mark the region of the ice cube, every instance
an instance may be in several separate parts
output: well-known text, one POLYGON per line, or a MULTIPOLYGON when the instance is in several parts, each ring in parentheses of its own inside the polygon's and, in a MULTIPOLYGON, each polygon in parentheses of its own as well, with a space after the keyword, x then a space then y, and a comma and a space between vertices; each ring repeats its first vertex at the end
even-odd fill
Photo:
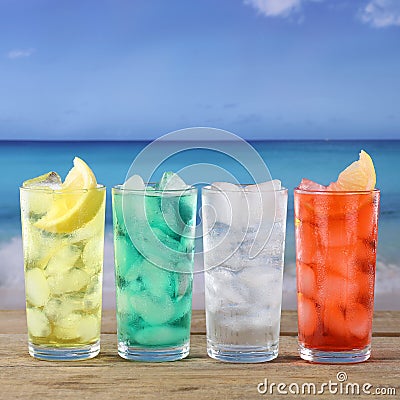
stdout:
POLYGON ((117 289, 116 293, 116 297, 117 307, 118 314, 129 314, 131 309, 130 300, 130 291, 126 290, 117 289))
POLYGON ((166 323, 174 319, 175 310, 172 302, 168 296, 164 297, 162 301, 157 300, 148 295, 149 294, 142 293, 138 294, 131 294, 130 299, 131 304, 135 312, 147 323, 151 325, 158 325, 166 323))
POLYGON ((82 227, 73 232, 70 239, 71 243, 75 243, 86 240, 93 237, 101 238, 103 237, 104 223, 104 213, 101 208, 98 213, 88 222, 82 227))
POLYGON ((82 320, 82 315, 76 313, 72 313, 64 317, 59 319, 55 322, 54 327, 54 334, 57 338, 65 340, 69 340, 76 339, 80 337, 79 326, 82 320))
POLYGON ((345 339, 348 334, 348 328, 346 322, 344 313, 342 307, 338 303, 330 299, 324 302, 323 310, 321 313, 323 320, 323 328, 324 334, 332 335, 345 341, 345 339))
POLYGON ((268 265, 264 265, 260 266, 244 267, 237 277, 238 286, 242 285, 249 290, 249 301, 253 303, 257 303, 258 306, 265 308, 280 308, 282 296, 282 284, 281 271, 273 269, 268 265))
POLYGON ((180 241, 166 234, 165 232, 158 228, 154 228, 152 229, 153 233, 159 241, 159 244, 165 247, 165 246, 172 250, 176 252, 183 252, 186 250, 183 246, 180 241))
POLYGON ((189 312, 191 311, 191 304, 192 304, 191 300, 191 296, 185 296, 175 302, 174 303, 174 311, 175 309, 174 315, 171 319, 171 323, 180 319, 189 312))
POLYGON ((302 337, 307 336, 311 336, 317 328, 318 321, 318 317, 315 303, 300 293, 298 293, 298 314, 299 332, 302 337))
POLYGON ((195 231, 196 227, 194 226, 186 226, 184 230, 180 239, 180 241, 182 245, 185 252, 189 254, 194 251, 195 241, 195 231))
POLYGON ((179 262, 173 266, 173 271, 179 273, 183 273, 190 276, 190 272, 191 274, 193 271, 193 259, 188 257, 187 259, 179 262))
MULTIPOLYGON (((347 215, 345 219, 339 218, 328 223, 328 218, 324 224, 321 217, 318 226, 317 233, 319 237, 319 242, 323 246, 329 248, 333 247, 340 248, 349 248, 346 250, 349 254, 344 257, 351 256, 351 253, 355 253, 354 248, 357 242, 358 228, 358 215, 347 215)), ((335 249, 335 254, 336 254, 339 249, 335 249)))
POLYGON ((246 188, 246 193, 247 205, 249 212, 248 220, 249 222, 249 226, 256 226, 260 224, 269 224, 272 228, 272 224, 276 221, 281 221, 286 219, 286 213, 287 193, 279 191, 280 185, 274 183, 275 189, 272 188, 272 184, 270 182, 274 182, 276 181, 271 181, 264 184, 270 187, 266 189, 261 188, 263 184, 257 185, 251 185, 253 186, 250 190, 248 185, 246 188), (256 187, 258 186, 260 190, 256 187))
POLYGON ((318 281, 318 292, 317 301, 323 304, 330 304, 335 303, 337 307, 345 308, 346 304, 349 299, 357 299, 359 292, 359 285, 355 280, 350 279, 346 276, 339 275, 335 273, 326 273, 326 277, 324 281, 318 281))
POLYGON ((26 300, 31 304, 38 307, 44 306, 47 302, 49 298, 50 293, 49 286, 44 273, 41 269, 35 268, 30 270, 26 271, 25 276, 26 300))
POLYGON ((170 272, 167 271, 155 265, 144 259, 141 264, 139 269, 139 273, 145 288, 151 295, 156 297, 160 299, 165 297, 171 290, 170 276, 170 272))
POLYGON ((96 274, 98 272, 102 270, 103 252, 104 242, 97 237, 92 237, 86 244, 83 251, 82 256, 85 271, 90 275, 96 274))
POLYGON ((139 264, 133 265, 131 267, 125 274, 121 276, 123 278, 127 285, 131 285, 135 283, 140 276, 140 262, 139 264))
POLYGON ((187 254, 185 253, 185 249, 181 243, 163 232, 163 231, 157 228, 149 229, 136 229, 135 232, 130 232, 133 234, 131 238, 134 244, 143 257, 152 263, 160 267, 172 269, 178 263, 187 259, 187 254))
POLYGON ((52 294, 59 295, 73 292, 77 292, 84 288, 88 284, 90 279, 87 273, 81 269, 74 268, 65 274, 61 275, 56 275, 48 277, 48 283, 52 294))
POLYGON ((240 188, 240 186, 236 184, 234 184, 227 182, 213 182, 211 185, 212 188, 217 189, 218 189, 223 192, 230 191, 238 191, 240 188))
POLYGON ((27 314, 27 323, 29 334, 36 337, 46 337, 51 333, 51 329, 49 321, 44 312, 38 309, 32 308, 27 308, 26 312, 27 314))
POLYGON ((298 188, 302 190, 315 191, 326 191, 327 189, 327 187, 323 185, 317 183, 305 178, 303 178, 301 182, 298 187, 298 188))
POLYGON ((115 219, 119 225, 129 232, 135 229, 139 223, 140 224, 147 223, 147 199, 153 199, 150 197, 139 192, 132 192, 130 193, 125 193, 120 196, 116 196, 113 198, 114 204, 113 210, 115 219))
POLYGON ((297 263, 298 272, 297 270, 298 277, 297 279, 299 290, 300 292, 307 297, 312 298, 314 294, 317 289, 317 284, 315 274, 312 267, 299 261, 297 263))
POLYGON ((43 189, 26 192, 21 193, 21 209, 22 213, 25 218, 31 218, 36 220, 46 214, 51 208, 53 204, 53 195, 51 191, 46 192, 44 188, 43 189))
POLYGON ((82 299, 83 307, 82 309, 87 312, 92 311, 99 308, 101 309, 102 299, 101 284, 101 280, 100 282, 96 282, 89 285, 85 294, 82 299))
POLYGON ((129 274, 134 274, 141 262, 142 257, 129 239, 130 238, 123 235, 116 235, 114 239, 115 246, 116 260, 116 270, 119 275, 125 278, 129 274))
POLYGON ((147 327, 138 331, 135 336, 135 341, 143 345, 164 345, 182 343, 189 340, 189 333, 186 329, 177 327, 169 326, 155 326, 153 327, 147 327))
POLYGON ((361 304, 351 304, 347 307, 345 315, 346 324, 351 334, 356 337, 360 339, 364 338, 371 332, 372 318, 372 312, 371 312, 361 304))
MULTIPOLYGON (((179 213, 179 197, 156 196, 146 196, 145 201, 145 216, 142 217, 142 221, 143 225, 147 224, 146 229, 157 228, 162 230, 166 234, 176 240, 179 240, 179 237, 184 229, 185 225, 179 213)), ((132 227, 134 230, 136 227, 132 227)))
POLYGON ((173 274, 175 285, 175 290, 174 297, 178 299, 179 300, 180 299, 191 289, 192 285, 192 281, 193 279, 192 274, 186 273, 175 273, 173 274))
POLYGON ((123 185, 123 189, 134 190, 144 190, 145 188, 145 184, 141 176, 137 175, 133 175, 127 179, 123 185))
POLYGON ((37 177, 23 182, 23 187, 28 188, 48 188, 53 190, 57 190, 61 189, 62 182, 60 177, 56 172, 52 171, 37 177))
POLYGON ((59 299, 54 298, 49 300, 49 301, 46 305, 43 310, 48 318, 52 321, 55 321, 64 318, 73 312, 73 311, 81 309, 80 305, 74 302, 67 298, 63 298, 59 299))
POLYGON ((180 215, 179 210, 179 197, 167 197, 163 196, 161 199, 161 219, 156 226, 170 236, 175 239, 179 239, 179 236, 182 235, 185 225, 180 215))
POLYGON ((92 315, 83 316, 79 323, 77 331, 81 341, 84 342, 89 342, 99 337, 100 335, 100 319, 92 315))
POLYGON ((44 269, 55 250, 64 246, 66 242, 62 239, 55 240, 54 236, 47 236, 40 230, 29 224, 29 225, 24 226, 23 232, 24 254, 25 263, 39 268, 44 269))
POLYGON ((61 187, 61 180, 57 173, 53 172, 48 173, 24 182, 23 184, 23 188, 28 188, 33 190, 25 190, 21 191, 21 207, 22 215, 25 217, 35 216, 35 218, 42 216, 49 211, 54 201, 52 190, 59 190, 61 187))
POLYGON ((81 342, 88 342, 95 339, 99 337, 100 333, 100 319, 93 315, 84 315, 77 313, 72 313, 64 317, 59 319, 55 322, 54 327, 54 333, 57 338, 65 340, 80 339, 81 342))
POLYGON ((218 309, 220 306, 245 304, 249 297, 250 293, 248 288, 244 285, 240 285, 240 281, 236 273, 222 267, 219 267, 205 272, 205 287, 206 301, 209 306, 214 309, 218 309))
POLYGON ((276 179, 274 180, 268 181, 256 184, 248 185, 245 188, 245 190, 250 192, 259 191, 269 191, 280 190, 281 188, 281 181, 276 179))
POLYGON ((50 259, 45 270, 47 276, 55 275, 64 274, 73 268, 75 264, 81 255, 81 251, 79 247, 75 245, 66 245, 57 250, 50 259))
POLYGON ((189 188, 190 186, 187 185, 179 176, 179 175, 173 172, 164 172, 160 181, 158 185, 158 189, 161 190, 184 190, 189 188))
POLYGON ((195 196, 187 194, 188 195, 184 195, 180 196, 179 203, 179 214, 184 223, 188 226, 192 225, 192 221, 195 220, 196 216, 196 207, 197 205, 195 196))
POLYGON ((204 204, 209 207, 214 208, 215 217, 216 221, 230 226, 234 229, 240 229, 244 226, 246 226, 247 218, 247 213, 243 217, 243 212, 247 210, 247 204, 243 188, 234 184, 226 182, 214 182, 210 187, 218 191, 209 198, 210 202, 207 195, 204 204))

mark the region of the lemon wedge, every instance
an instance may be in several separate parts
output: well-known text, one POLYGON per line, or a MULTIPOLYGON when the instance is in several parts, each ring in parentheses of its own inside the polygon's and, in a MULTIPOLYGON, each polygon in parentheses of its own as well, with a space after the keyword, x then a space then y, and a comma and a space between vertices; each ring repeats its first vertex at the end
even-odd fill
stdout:
POLYGON ((74 167, 69 171, 63 184, 62 185, 62 190, 70 190, 89 189, 97 187, 97 182, 94 174, 87 164, 81 159, 76 156, 73 161, 74 167))
POLYGON ((355 161, 339 174, 337 181, 332 183, 328 186, 328 190, 335 191, 365 191, 374 190, 376 183, 376 175, 374 165, 372 160, 368 153, 363 150, 361 150, 358 161, 355 161))
POLYGON ((105 197, 105 192, 98 190, 92 190, 97 188, 97 181, 92 171, 84 161, 77 157, 73 160, 74 166, 70 171, 61 187, 61 189, 53 192, 53 202, 48 212, 34 224, 39 229, 54 233, 70 233, 81 227, 94 218, 103 204, 105 197))

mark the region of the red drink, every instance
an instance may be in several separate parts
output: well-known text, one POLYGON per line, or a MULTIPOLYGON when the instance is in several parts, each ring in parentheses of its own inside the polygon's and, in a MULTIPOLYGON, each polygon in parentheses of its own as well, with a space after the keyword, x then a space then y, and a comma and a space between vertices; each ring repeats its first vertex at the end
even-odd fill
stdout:
POLYGON ((380 194, 379 190, 361 192, 313 191, 296 189, 294 197, 295 201, 295 219, 299 338, 300 354, 303 359, 316 362, 361 362, 369 358, 370 354, 374 293, 378 214, 380 194))

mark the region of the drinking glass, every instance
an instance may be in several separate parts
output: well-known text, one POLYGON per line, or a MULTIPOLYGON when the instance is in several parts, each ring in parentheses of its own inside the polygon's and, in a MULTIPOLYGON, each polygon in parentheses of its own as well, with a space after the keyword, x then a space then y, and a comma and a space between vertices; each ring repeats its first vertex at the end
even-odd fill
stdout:
POLYGON ((193 187, 183 190, 158 190, 154 184, 147 184, 145 190, 129 190, 120 185, 114 187, 112 191, 115 257, 116 299, 117 310, 118 354, 125 359, 143 361, 170 361, 182 359, 189 354, 194 250, 194 232, 196 220, 197 189, 193 187))
POLYGON ((298 310, 299 351, 302 358, 309 361, 321 363, 352 363, 366 361, 370 356, 377 240, 380 191, 376 190, 361 192, 324 192, 295 189, 294 195, 298 310))
POLYGON ((204 187, 202 193, 202 209, 205 279, 205 297, 207 336, 207 351, 209 356, 215 359, 228 362, 243 362, 250 363, 270 361, 278 356, 280 323, 287 201, 287 189, 268 190, 256 185, 245 186, 233 185, 224 190, 211 186, 204 187))
POLYGON ((75 360, 95 357, 100 351, 100 338, 104 234, 105 200, 106 188, 99 184, 97 188, 68 191, 60 191, 42 188, 20 187, 20 194, 25 277, 26 307, 29 344, 29 353, 34 357, 46 360, 75 360))

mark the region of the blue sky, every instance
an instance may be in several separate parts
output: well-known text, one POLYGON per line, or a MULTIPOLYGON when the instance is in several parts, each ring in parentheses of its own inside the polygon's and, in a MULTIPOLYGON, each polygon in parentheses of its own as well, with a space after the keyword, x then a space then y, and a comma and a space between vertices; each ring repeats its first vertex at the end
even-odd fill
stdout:
POLYGON ((0 139, 151 139, 177 129, 193 126, 211 126, 232 131, 247 139, 293 139, 400 138, 400 0, 94 0, 0 0, 0 139))

